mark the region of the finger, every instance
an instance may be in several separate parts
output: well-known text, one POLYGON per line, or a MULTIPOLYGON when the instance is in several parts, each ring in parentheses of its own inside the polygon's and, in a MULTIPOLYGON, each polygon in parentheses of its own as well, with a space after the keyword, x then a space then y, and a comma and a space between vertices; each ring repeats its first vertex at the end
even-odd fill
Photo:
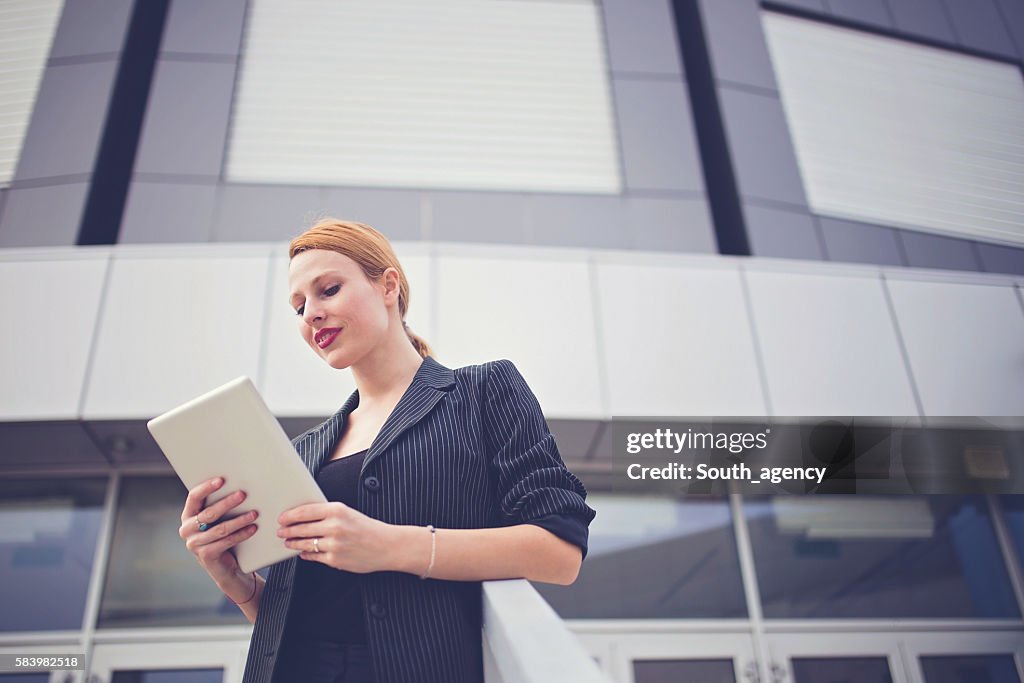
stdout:
POLYGON ((190 550, 195 551, 204 546, 212 545, 223 539, 256 520, 258 516, 258 511, 251 511, 224 521, 202 532, 193 531, 186 540, 186 545, 190 550))
POLYGON ((325 535, 325 529, 321 522, 315 522, 313 523, 302 523, 279 528, 277 532, 278 537, 286 539, 299 539, 306 538, 321 537, 325 535))
POLYGON ((326 518, 330 509, 331 503, 314 503, 297 506, 282 513, 277 521, 283 526, 304 522, 320 521, 326 518))
POLYGON ((202 508, 206 497, 221 487, 224 483, 223 477, 217 477, 205 481, 192 488, 188 493, 182 515, 182 522, 190 517, 194 517, 202 508))
POLYGON ((319 553, 305 551, 300 553, 299 557, 304 560, 320 562, 321 563, 330 566, 327 557, 327 553, 323 552, 319 553))
POLYGON ((235 491, 206 508, 201 509, 196 516, 199 521, 210 525, 224 517, 231 510, 236 507, 244 501, 247 494, 243 491, 235 491))
POLYGON ((285 540, 285 546, 289 548, 306 552, 316 554, 319 547, 319 554, 329 553, 328 546, 333 547, 333 542, 324 537, 313 537, 311 538, 291 539, 285 540))
POLYGON ((202 547, 198 550, 197 554, 211 557, 215 557, 220 555, 249 538, 257 531, 258 524, 248 524, 215 542, 202 547))

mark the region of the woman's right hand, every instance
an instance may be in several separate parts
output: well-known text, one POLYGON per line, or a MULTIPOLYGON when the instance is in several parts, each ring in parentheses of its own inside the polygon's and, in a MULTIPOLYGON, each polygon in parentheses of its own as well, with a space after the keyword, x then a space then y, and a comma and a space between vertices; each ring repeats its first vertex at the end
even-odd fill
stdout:
POLYGON ((206 498, 225 485, 223 477, 217 477, 201 483, 189 491, 182 512, 179 534, 188 549, 221 589, 239 576, 240 569, 236 559, 230 549, 253 535, 257 527, 253 522, 259 514, 254 510, 228 520, 219 521, 245 500, 245 493, 237 490, 206 508, 206 498), (210 525, 204 532, 199 530, 199 523, 210 525))

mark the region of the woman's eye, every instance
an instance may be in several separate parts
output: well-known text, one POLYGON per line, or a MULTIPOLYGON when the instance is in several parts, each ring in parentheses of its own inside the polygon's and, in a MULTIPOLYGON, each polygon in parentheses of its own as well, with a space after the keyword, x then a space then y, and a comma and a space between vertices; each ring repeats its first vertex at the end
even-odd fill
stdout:
MULTIPOLYGON (((340 289, 340 283, 339 285, 335 285, 323 290, 322 294, 326 296, 332 296, 337 293, 340 289)), ((295 314, 300 316, 303 315, 304 309, 304 305, 295 310, 295 314)))

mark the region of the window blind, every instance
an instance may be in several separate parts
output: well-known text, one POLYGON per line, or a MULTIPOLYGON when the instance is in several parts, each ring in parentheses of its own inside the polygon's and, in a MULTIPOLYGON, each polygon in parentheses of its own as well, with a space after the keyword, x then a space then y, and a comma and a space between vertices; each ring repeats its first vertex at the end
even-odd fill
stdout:
POLYGON ((63 0, 0 0, 0 186, 8 186, 13 178, 49 54, 53 39, 63 6, 63 0))
POLYGON ((235 96, 225 173, 229 181, 329 185, 403 186, 596 193, 618 193, 620 182, 608 75, 599 8, 590 0, 376 0, 372 2, 341 2, 337 0, 252 0, 235 96))
POLYGON ((1017 66, 797 18, 765 12, 762 16, 783 103, 810 206, 816 213, 932 232, 1013 244, 1024 244, 1024 80, 1017 66))

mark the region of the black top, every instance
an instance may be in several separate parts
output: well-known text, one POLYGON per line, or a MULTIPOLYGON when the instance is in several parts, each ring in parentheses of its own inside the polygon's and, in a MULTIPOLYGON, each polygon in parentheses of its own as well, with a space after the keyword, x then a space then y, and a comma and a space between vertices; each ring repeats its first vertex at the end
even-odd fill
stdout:
MULTIPOLYGON (((291 613, 296 637, 314 640, 327 640, 340 643, 367 643, 360 574, 339 570, 319 562, 300 560, 297 564, 291 613)), ((316 480, 328 500, 340 502, 355 508, 360 469, 367 450, 326 462, 320 468, 316 480)))

